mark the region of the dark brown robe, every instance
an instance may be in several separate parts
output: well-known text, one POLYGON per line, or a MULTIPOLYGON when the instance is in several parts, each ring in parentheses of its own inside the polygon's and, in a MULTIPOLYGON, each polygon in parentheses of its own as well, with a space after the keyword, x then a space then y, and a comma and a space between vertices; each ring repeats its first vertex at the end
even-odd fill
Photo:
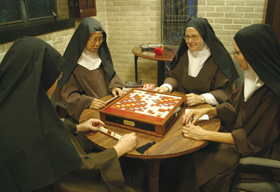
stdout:
POLYGON ((53 192, 72 191, 117 191, 121 192, 125 191, 124 181, 117 155, 116 150, 112 148, 100 153, 86 155, 73 136, 69 131, 62 123, 46 93, 55 83, 61 71, 64 61, 59 53, 47 43, 39 39, 31 37, 23 37, 16 40, 5 56, 3 61, 0 65, 0 87, 1 91, 0 102, 1 125, 0 142, 0 191, 3 192, 19 191, 23 192, 30 191, 49 191, 53 192))
POLYGON ((192 77, 188 75, 188 55, 186 51, 180 58, 176 66, 167 76, 164 82, 169 84, 173 87, 173 91, 177 91, 185 93, 192 93, 196 94, 211 93, 216 99, 220 103, 226 100, 231 93, 233 87, 230 81, 223 73, 214 62, 212 56, 209 57, 202 68, 197 77, 192 77))
POLYGON ((94 98, 99 99, 106 96, 110 94, 114 88, 123 88, 123 84, 120 78, 116 74, 110 82, 106 77, 104 73, 104 69, 101 67, 95 70, 90 71, 82 66, 78 65, 70 76, 66 84, 64 85, 61 93, 63 102, 66 106, 68 113, 72 117, 77 121, 79 121, 80 116, 84 109, 88 108, 92 102, 94 98))
POLYGON ((191 162, 188 168, 189 170, 181 187, 181 190, 188 191, 228 191, 231 183, 232 178, 239 160, 242 157, 254 156, 280 160, 280 149, 278 123, 277 117, 278 113, 277 96, 265 85, 255 92, 247 102, 243 102, 243 86, 234 93, 231 96, 228 101, 220 105, 216 106, 218 115, 226 125, 231 125, 235 122, 232 127, 228 126, 228 132, 231 132, 235 142, 235 145, 216 143, 211 143, 206 147, 196 152, 191 155, 191 162))
POLYGON ((76 126, 69 121, 65 124, 65 126, 71 141, 78 153, 83 163, 81 167, 70 173, 64 176, 53 184, 35 191, 38 192, 70 192, 74 191, 91 192, 135 192, 132 188, 124 185, 124 179, 121 168, 119 160, 117 156, 116 149, 112 148, 96 153, 92 153, 86 154, 70 131, 71 127, 76 126))

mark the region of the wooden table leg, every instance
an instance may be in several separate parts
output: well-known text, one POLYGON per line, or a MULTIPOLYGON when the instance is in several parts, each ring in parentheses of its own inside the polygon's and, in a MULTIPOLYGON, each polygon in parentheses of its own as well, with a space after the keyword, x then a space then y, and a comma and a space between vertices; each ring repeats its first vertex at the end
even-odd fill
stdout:
POLYGON ((147 158, 146 162, 147 160, 149 171, 149 192, 158 192, 159 190, 159 171, 160 161, 162 160, 158 159, 150 159, 148 160, 147 158))
POLYGON ((157 74, 157 85, 160 86, 163 84, 165 77, 165 62, 163 61, 158 61, 157 74))
POLYGON ((137 70, 137 64, 138 56, 135 55, 134 57, 135 69, 135 82, 139 81, 138 80, 138 70, 137 72, 138 68, 137 70))

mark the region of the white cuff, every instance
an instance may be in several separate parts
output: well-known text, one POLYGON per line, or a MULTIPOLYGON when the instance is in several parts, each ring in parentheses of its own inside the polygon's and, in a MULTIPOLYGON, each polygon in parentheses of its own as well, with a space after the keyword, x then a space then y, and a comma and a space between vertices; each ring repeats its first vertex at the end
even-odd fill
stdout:
POLYGON ((205 96, 204 97, 207 103, 213 105, 218 105, 219 104, 213 95, 209 93, 205 93, 201 95, 205 96))
POLYGON ((167 87, 169 89, 169 93, 173 92, 172 91, 172 86, 169 84, 166 83, 160 86, 161 87, 167 87))

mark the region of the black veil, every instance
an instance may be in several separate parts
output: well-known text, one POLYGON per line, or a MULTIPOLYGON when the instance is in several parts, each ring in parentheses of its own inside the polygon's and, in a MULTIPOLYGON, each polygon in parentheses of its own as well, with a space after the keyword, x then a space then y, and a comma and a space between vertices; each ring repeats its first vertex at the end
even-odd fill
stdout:
POLYGON ((78 168, 82 163, 80 158, 70 140, 64 127, 45 92, 51 87, 58 77, 64 62, 60 54, 48 44, 41 40, 30 37, 22 37, 15 41, 4 57, 0 65, 0 134, 0 176, 1 180, 0 191, 10 191, 13 189, 20 191, 31 191, 48 185, 54 182, 62 176, 78 168))

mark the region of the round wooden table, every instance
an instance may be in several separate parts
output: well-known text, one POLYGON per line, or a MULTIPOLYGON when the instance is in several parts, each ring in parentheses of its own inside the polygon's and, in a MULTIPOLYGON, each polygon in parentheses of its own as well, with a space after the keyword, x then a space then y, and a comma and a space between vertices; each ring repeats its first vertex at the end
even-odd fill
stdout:
MULTIPOLYGON (((182 117, 184 113, 182 113, 166 134, 162 138, 160 137, 149 135, 144 133, 136 132, 137 138, 137 146, 136 148, 154 141, 157 142, 142 154, 134 150, 126 154, 127 157, 140 159, 144 159, 148 163, 149 169, 149 192, 158 192, 159 176, 159 172, 160 160, 162 159, 180 156, 182 155, 191 153, 200 149, 206 146, 209 143, 205 141, 198 141, 186 138, 183 137, 181 129, 183 125, 182 122, 182 117)), ((86 137, 96 146, 101 149, 113 148, 112 147, 117 144, 117 140, 100 132, 91 132, 86 134, 86 137)), ((220 119, 216 118, 210 118, 210 120, 204 121, 200 121, 196 124, 207 130, 215 131, 219 130, 221 124, 220 119)), ((80 123, 90 118, 94 118, 99 119, 99 114, 98 110, 87 109, 81 114, 80 123)), ((117 133, 121 135, 132 132, 131 130, 109 125, 106 125, 106 128, 117 133)), ((208 107, 211 105, 205 104, 187 108, 201 108, 208 107)), ((108 96, 102 99, 105 101, 113 97, 112 96, 108 96)))

